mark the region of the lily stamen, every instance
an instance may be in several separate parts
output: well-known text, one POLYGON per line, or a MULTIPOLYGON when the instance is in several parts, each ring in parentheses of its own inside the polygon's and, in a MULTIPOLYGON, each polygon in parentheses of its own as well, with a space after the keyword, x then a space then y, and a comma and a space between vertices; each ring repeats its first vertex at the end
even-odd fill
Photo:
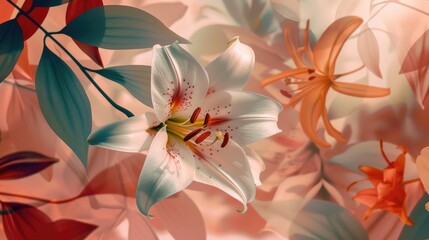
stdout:
POLYGON ((195 141, 195 143, 199 144, 208 138, 211 134, 211 132, 209 131, 207 131, 205 132, 198 137, 195 141))
POLYGON ((185 141, 187 141, 191 139, 200 133, 203 129, 204 128, 198 128, 200 129, 196 129, 187 134, 183 139, 185 141))
POLYGON ((201 108, 199 107, 197 107, 194 111, 192 115, 191 116, 190 121, 189 119, 190 123, 194 124, 197 119, 199 114, 200 114, 201 110, 201 108))
POLYGON ((207 126, 210 120, 210 115, 207 113, 205 116, 203 126, 203 128, 207 126))
POLYGON ((221 148, 224 148, 227 144, 229 140, 229 134, 230 133, 226 132, 223 137, 223 141, 221 145, 221 148))

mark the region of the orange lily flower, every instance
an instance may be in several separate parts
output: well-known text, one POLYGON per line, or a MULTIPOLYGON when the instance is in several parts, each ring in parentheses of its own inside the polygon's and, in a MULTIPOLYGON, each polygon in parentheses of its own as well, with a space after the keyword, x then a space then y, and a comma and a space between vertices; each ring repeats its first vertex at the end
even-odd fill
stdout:
MULTIPOLYGON (((364 216, 365 220, 366 220, 374 209, 380 209, 388 211, 398 215, 403 223, 410 225, 414 225, 413 221, 408 216, 406 212, 405 205, 406 194, 404 188, 406 184, 418 181, 419 179, 404 181, 405 157, 407 150, 405 146, 399 146, 402 152, 393 162, 389 161, 383 149, 383 143, 380 139, 380 147, 382 155, 388 166, 382 170, 369 166, 359 166, 360 170, 367 175, 368 178, 361 181, 368 180, 374 185, 374 188, 364 189, 358 192, 353 199, 361 203, 370 207, 366 212, 364 216)), ((357 181, 350 184, 347 189, 348 190, 354 185, 359 182, 357 181)))
POLYGON ((286 86, 294 85, 297 88, 293 90, 281 90, 282 94, 291 99, 287 105, 293 107, 299 102, 301 102, 300 121, 304 131, 310 139, 320 146, 325 147, 330 147, 329 143, 317 136, 316 131, 318 120, 322 117, 325 126, 328 134, 340 142, 346 142, 340 132, 333 127, 328 118, 325 104, 328 91, 331 88, 340 93, 357 97, 382 97, 390 94, 390 90, 386 88, 382 88, 352 83, 341 82, 335 81, 341 77, 353 73, 361 69, 361 68, 342 74, 334 74, 336 60, 345 42, 349 37, 362 23, 362 19, 355 16, 347 16, 337 20, 328 27, 312 49, 310 45, 309 36, 309 24, 308 20, 303 35, 303 42, 304 46, 297 49, 294 45, 289 34, 289 25, 284 29, 285 46, 297 68, 288 70, 272 76, 261 81, 261 86, 263 87, 276 81, 285 79, 286 86))

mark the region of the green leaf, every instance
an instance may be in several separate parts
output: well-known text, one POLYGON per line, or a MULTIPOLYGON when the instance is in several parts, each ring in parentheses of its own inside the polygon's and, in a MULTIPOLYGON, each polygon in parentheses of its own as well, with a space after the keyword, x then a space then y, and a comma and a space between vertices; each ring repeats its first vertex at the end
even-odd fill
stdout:
POLYGON ((151 94, 150 90, 151 86, 151 70, 150 66, 140 65, 127 65, 125 66, 121 66, 111 67, 94 71, 102 76, 115 82, 121 85, 127 89, 133 96, 146 105, 152 107, 151 94))
POLYGON ((24 46, 23 34, 16 20, 11 20, 0 24, 0 82, 2 82, 11 72, 16 64, 24 46))
POLYGON ((368 239, 368 236, 365 230, 358 220, 349 212, 345 209, 338 205, 327 201, 315 200, 311 200, 300 211, 293 220, 290 230, 289 238, 294 240, 303 239, 346 239, 353 240, 351 239, 361 240, 368 239))
POLYGON ((111 5, 94 8, 82 14, 64 27, 61 32, 79 41, 90 45, 108 49, 130 49, 149 48, 156 44, 166 45, 171 44, 176 41, 180 43, 190 43, 172 31, 156 18, 148 13, 136 8, 125 6, 111 5))
POLYGON ((429 239, 429 233, 428 229, 429 223, 429 212, 425 210, 425 205, 429 200, 429 196, 426 194, 424 194, 421 199, 414 208, 410 215, 410 219, 411 218, 415 224, 414 226, 409 226, 405 225, 403 228, 399 238, 401 240, 409 239, 418 240, 429 239))
POLYGON ((88 148, 87 138, 91 131, 92 120, 89 100, 79 80, 67 64, 61 59, 45 47, 43 51, 39 65, 36 74, 36 90, 41 110, 47 122, 52 129, 76 154, 85 166, 87 162, 88 148))
POLYGON ((34 0, 33 2, 33 6, 42 7, 50 7, 57 6, 70 2, 70 0, 34 0))

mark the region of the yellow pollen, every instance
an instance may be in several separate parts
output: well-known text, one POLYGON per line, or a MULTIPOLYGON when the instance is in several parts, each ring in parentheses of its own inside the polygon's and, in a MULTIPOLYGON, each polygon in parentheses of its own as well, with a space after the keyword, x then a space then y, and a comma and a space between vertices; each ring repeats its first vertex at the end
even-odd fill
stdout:
POLYGON ((220 140, 223 139, 223 135, 222 132, 218 131, 216 132, 214 133, 216 134, 214 134, 216 138, 216 140, 220 140))

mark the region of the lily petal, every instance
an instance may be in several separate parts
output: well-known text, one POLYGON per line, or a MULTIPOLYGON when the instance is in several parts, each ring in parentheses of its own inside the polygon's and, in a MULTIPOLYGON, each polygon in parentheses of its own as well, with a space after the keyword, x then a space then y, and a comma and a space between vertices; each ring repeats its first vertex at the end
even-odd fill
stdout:
POLYGON ((229 141, 229 143, 223 148, 216 146, 197 149, 197 154, 200 159, 196 161, 197 170, 195 176, 195 181, 210 185, 220 189, 239 201, 243 203, 244 208, 241 212, 245 212, 247 208, 246 204, 254 199, 256 193, 256 189, 248 159, 244 151, 238 144, 233 141, 229 141), (212 156, 210 152, 216 152, 212 156))
POLYGON ((363 21, 361 18, 354 16, 347 16, 342 18, 338 19, 327 28, 322 35, 315 45, 313 53, 314 57, 314 63, 317 70, 321 73, 328 75, 332 80, 334 72, 336 60, 343 46, 346 41, 355 30, 361 25, 363 21))
POLYGON ((368 180, 375 186, 380 183, 382 178, 383 178, 383 171, 373 167, 369 166, 359 166, 359 169, 368 176, 368 180))
POLYGON ((390 89, 371 86, 353 83, 339 82, 333 82, 331 86, 336 91, 343 94, 356 97, 373 98, 388 96, 390 93, 390 89))
POLYGON ((240 42, 237 36, 229 42, 229 46, 222 55, 221 55, 209 64, 206 68, 209 78, 210 85, 209 89, 209 93, 216 91, 227 90, 241 90, 248 81, 254 66, 255 56, 252 48, 240 42))
POLYGON ((252 173, 253 178, 256 185, 257 186, 263 185, 262 184, 260 180, 260 173, 265 170, 265 165, 263 160, 255 151, 248 147, 244 146, 242 148, 247 156, 247 158, 249 162, 252 173))
POLYGON ((175 117, 187 119, 203 100, 208 90, 208 77, 206 72, 202 66, 187 52, 176 43, 165 47, 155 46, 152 66, 151 89, 152 101, 155 112, 159 120, 163 122, 174 114, 175 117))
POLYGON ((207 112, 210 116, 210 120, 207 128, 214 132, 219 131, 224 133, 228 132, 232 140, 241 145, 246 145, 261 139, 275 134, 281 131, 277 126, 278 113, 283 109, 280 104, 273 100, 264 96, 257 94, 239 91, 221 91, 208 95, 203 105, 202 114, 203 117, 207 112))
POLYGON ((319 91, 312 91, 308 93, 308 95, 302 98, 302 103, 299 117, 301 125, 303 130, 310 139, 315 143, 320 146, 325 147, 330 147, 330 144, 320 138, 316 133, 318 120, 319 120, 325 110, 324 101, 320 99, 323 91, 324 92, 328 91, 330 85, 322 85, 319 91))
POLYGON ((187 187, 193 180, 195 173, 195 160, 192 155, 192 152, 183 144, 177 141, 172 137, 169 138, 165 127, 161 128, 153 139, 153 140, 144 164, 138 183, 136 197, 137 205, 140 211, 145 215, 150 217, 149 210, 155 203, 180 191, 187 187))
POLYGON ((140 152, 148 149, 154 137, 146 131, 150 128, 159 125, 160 123, 153 112, 148 112, 142 115, 137 116, 112 123, 97 130, 90 135, 88 139, 89 144, 109 149, 126 152, 140 152))

